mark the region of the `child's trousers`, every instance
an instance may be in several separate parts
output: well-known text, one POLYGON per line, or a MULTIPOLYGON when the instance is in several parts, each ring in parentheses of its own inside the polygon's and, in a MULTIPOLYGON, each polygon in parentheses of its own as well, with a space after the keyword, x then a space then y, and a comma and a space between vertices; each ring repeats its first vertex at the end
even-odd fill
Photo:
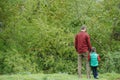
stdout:
POLYGON ((93 67, 94 66, 91 66, 94 78, 97 78, 98 76, 97 66, 93 67))

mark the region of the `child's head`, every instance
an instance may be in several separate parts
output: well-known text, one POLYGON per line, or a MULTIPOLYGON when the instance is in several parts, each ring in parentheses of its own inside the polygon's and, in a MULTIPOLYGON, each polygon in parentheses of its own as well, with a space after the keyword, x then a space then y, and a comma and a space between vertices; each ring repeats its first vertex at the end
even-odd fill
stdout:
POLYGON ((91 52, 96 52, 96 48, 94 47, 93 46, 91 52))

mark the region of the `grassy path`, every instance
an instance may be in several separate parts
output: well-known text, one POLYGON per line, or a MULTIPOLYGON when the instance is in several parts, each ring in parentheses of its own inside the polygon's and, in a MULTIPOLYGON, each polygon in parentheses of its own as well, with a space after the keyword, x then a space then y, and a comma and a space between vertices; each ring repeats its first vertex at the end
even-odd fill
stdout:
MULTIPOLYGON (((79 80, 77 76, 75 75, 61 74, 17 74, 15 75, 0 75, 0 80, 79 80)), ((120 74, 112 73, 107 73, 105 74, 100 74, 99 78, 100 77, 98 80, 120 80, 120 74)), ((87 76, 83 76, 83 79, 80 80, 89 80, 85 78, 87 76)), ((94 80, 92 77, 90 80, 94 80)))

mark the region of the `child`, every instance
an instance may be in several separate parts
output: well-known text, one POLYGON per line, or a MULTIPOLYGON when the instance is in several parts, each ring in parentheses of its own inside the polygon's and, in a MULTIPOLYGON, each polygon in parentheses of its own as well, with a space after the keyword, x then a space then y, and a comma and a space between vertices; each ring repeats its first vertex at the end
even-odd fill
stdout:
POLYGON ((93 75, 95 79, 98 79, 98 74, 97 69, 98 65, 98 61, 100 61, 100 57, 99 56, 96 52, 96 48, 94 47, 93 46, 90 54, 88 58, 90 62, 90 65, 92 69, 93 75))

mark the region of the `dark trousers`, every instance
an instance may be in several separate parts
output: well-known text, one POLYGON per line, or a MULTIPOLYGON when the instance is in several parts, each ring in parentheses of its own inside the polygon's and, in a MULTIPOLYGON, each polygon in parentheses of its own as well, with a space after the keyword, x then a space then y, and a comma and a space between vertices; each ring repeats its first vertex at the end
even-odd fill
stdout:
POLYGON ((91 66, 94 78, 97 78, 98 75, 97 66, 93 67, 94 66, 91 66))

